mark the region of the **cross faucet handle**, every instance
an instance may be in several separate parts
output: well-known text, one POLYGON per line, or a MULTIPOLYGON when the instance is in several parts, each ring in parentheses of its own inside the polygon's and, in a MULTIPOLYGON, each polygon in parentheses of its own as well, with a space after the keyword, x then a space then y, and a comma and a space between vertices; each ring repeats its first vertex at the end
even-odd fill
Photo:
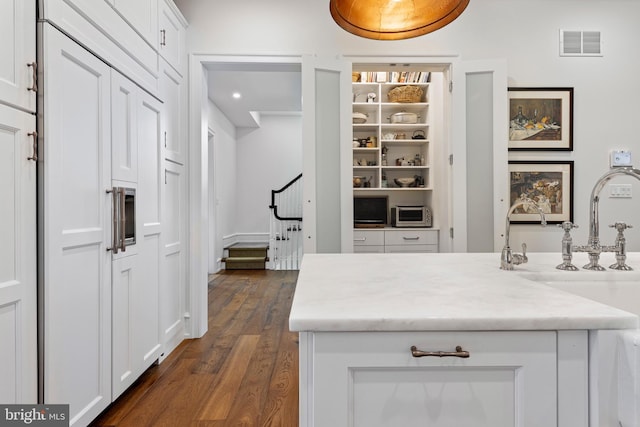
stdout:
POLYGON ((610 228, 614 228, 620 233, 627 229, 633 228, 633 226, 624 222, 617 222, 613 224, 610 224, 609 226, 610 228))
POLYGON ((566 232, 570 232, 570 231, 575 228, 579 228, 579 226, 578 225, 573 223, 570 221, 565 221, 560 224, 556 225, 561 228, 566 232))

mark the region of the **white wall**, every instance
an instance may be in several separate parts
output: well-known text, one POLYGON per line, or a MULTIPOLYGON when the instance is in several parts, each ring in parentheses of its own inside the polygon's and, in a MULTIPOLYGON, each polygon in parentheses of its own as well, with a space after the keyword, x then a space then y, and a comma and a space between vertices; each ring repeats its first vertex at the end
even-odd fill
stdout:
POLYGON ((237 206, 236 227, 240 232, 263 236, 264 240, 268 240, 270 211, 268 207, 271 202, 271 190, 277 190, 286 184, 302 172, 302 116, 276 115, 261 114, 260 128, 252 129, 239 129, 237 143, 237 206))
POLYGON ((223 238, 233 236, 237 231, 235 218, 237 213, 236 152, 236 129, 213 103, 209 101, 209 113, 208 117, 209 127, 214 134, 214 173, 213 182, 208 185, 213 187, 217 199, 215 204, 216 208, 215 216, 216 248, 215 252, 219 258, 223 255, 223 238))
MULTIPOLYGON (((497 58, 507 58, 509 82, 511 86, 560 87, 575 87, 574 120, 574 152, 511 154, 511 159, 542 160, 572 160, 576 161, 575 188, 575 221, 581 227, 573 233, 577 244, 586 242, 588 226, 588 196, 597 178, 608 169, 608 152, 615 148, 636 149, 636 165, 640 167, 640 146, 636 130, 640 110, 637 102, 640 86, 637 71, 640 67, 640 50, 635 46, 640 34, 637 18, 640 14, 640 0, 473 0, 459 19, 435 33, 404 41, 373 41, 354 36, 339 28, 330 18, 327 0, 246 0, 231 2, 203 0, 175 0, 190 24, 188 35, 190 53, 253 54, 386 55, 459 55, 463 60, 497 58), (597 58, 559 57, 559 29, 602 31, 605 56, 597 58)), ((612 201, 604 196, 601 205, 601 226, 619 219, 636 225, 628 234, 628 250, 640 251, 640 182, 633 182, 634 199, 612 201)), ((530 251, 560 251, 561 231, 555 227, 514 226, 511 232, 513 247, 526 240, 530 251)), ((613 243, 614 233, 603 227, 601 234, 604 243, 613 243)))

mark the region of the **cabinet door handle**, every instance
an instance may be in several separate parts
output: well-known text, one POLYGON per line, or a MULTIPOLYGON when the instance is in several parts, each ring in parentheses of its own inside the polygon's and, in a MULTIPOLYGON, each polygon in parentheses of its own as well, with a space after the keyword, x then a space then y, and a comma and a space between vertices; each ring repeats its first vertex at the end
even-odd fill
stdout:
POLYGON ((160 31, 161 35, 161 39, 160 44, 162 46, 166 46, 166 31, 167 30, 163 29, 161 30, 160 31))
POLYGON ((125 253, 126 249, 126 217, 125 194, 125 189, 120 187, 120 216, 119 214, 120 222, 120 227, 119 240, 120 250, 125 253))
POLYGON ((419 240, 419 237, 409 237, 403 236, 403 239, 407 241, 412 241, 419 240))
POLYGON ((27 158, 28 160, 32 160, 37 162, 38 158, 38 147, 37 138, 38 136, 37 131, 34 131, 27 134, 27 135, 32 137, 32 146, 33 152, 32 156, 27 158))
POLYGON ((32 67, 32 86, 27 88, 28 91, 33 91, 37 93, 37 88, 38 90, 37 83, 37 64, 34 60, 34 62, 28 63, 27 64, 28 67, 32 67))
POLYGON ((456 346, 455 352, 432 351, 433 352, 427 351, 418 350, 416 346, 411 346, 411 352, 412 356, 416 358, 423 357, 450 357, 469 358, 470 356, 469 351, 463 351, 461 346, 456 346))
POLYGON ((359 242, 364 242, 366 241, 366 237, 361 237, 363 238, 355 238, 352 240, 359 242))
POLYGON ((118 188, 114 188, 106 191, 107 193, 112 195, 112 237, 111 246, 106 249, 108 251, 112 251, 113 254, 117 254, 119 250, 118 239, 119 234, 118 229, 119 222, 118 221, 118 213, 119 211, 118 206, 119 200, 118 193, 118 188))

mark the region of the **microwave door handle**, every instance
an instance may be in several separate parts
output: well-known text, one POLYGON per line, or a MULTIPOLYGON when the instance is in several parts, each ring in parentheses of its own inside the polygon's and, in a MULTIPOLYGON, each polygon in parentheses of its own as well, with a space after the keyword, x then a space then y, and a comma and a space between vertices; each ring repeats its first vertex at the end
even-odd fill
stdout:
POLYGON ((111 247, 107 248, 108 252, 110 250, 114 253, 112 254, 117 254, 119 248, 117 238, 118 234, 118 223, 119 225, 118 216, 119 211, 118 207, 118 203, 119 199, 118 194, 118 188, 115 187, 110 190, 107 190, 107 193, 111 193, 112 197, 112 224, 111 243, 111 247))
POLYGON ((125 197, 125 189, 120 187, 120 233, 119 238, 120 248, 122 252, 126 251, 126 220, 125 197))

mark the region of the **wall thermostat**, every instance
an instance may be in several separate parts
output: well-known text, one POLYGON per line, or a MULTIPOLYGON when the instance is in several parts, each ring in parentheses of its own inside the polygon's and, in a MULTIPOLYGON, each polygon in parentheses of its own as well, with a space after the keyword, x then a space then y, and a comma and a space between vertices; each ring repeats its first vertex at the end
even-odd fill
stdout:
POLYGON ((632 166, 632 157, 630 151, 622 150, 615 150, 611 152, 610 163, 610 167, 617 167, 632 166))

